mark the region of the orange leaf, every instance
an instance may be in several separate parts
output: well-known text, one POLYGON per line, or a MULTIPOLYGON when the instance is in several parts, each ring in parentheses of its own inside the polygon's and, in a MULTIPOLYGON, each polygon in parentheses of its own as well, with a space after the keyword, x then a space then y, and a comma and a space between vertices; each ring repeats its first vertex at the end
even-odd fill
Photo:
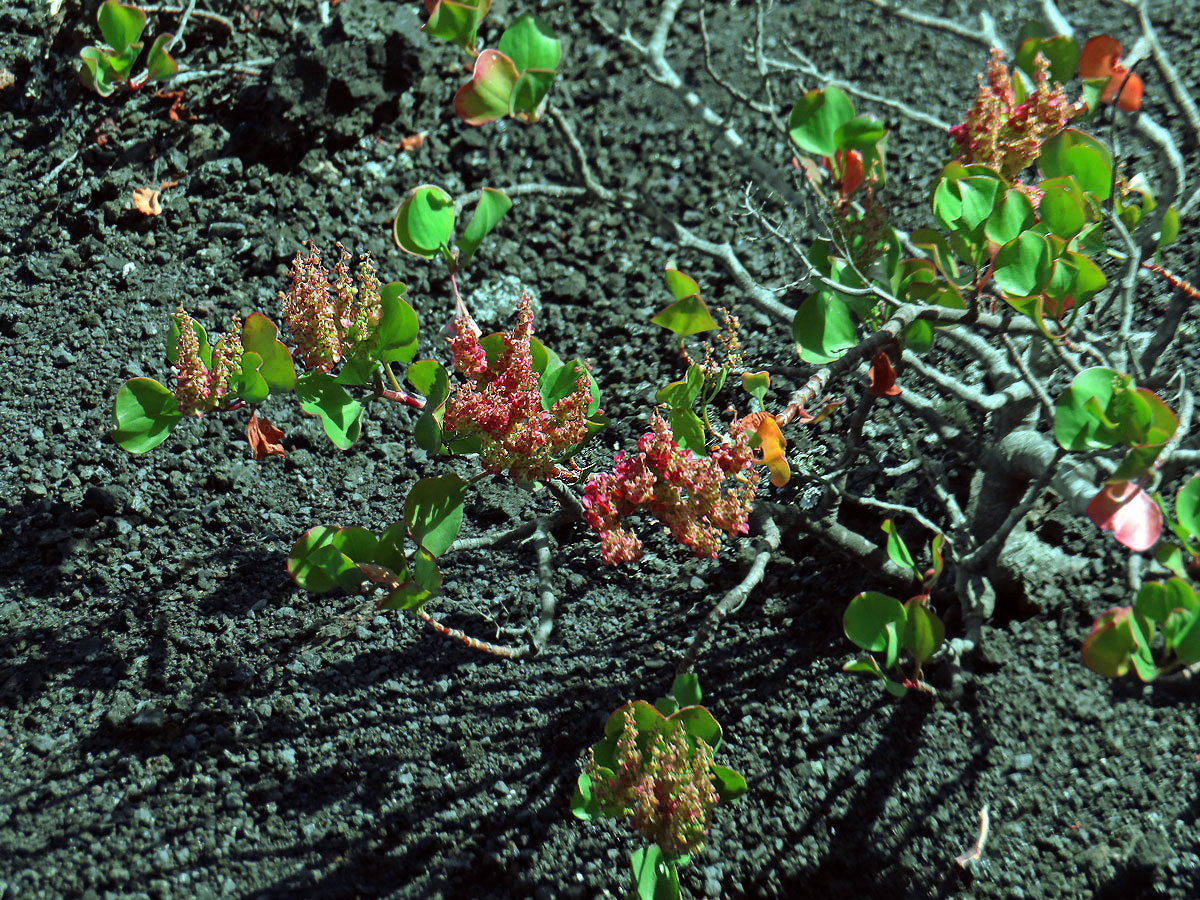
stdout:
POLYGON ((899 395, 903 390, 896 384, 896 376, 887 353, 881 350, 872 360, 869 371, 869 393, 876 397, 887 397, 899 395))
POLYGON ((284 433, 264 418, 260 420, 255 409, 253 410, 247 426, 247 436, 255 461, 261 461, 272 455, 282 457, 286 453, 281 443, 284 433))
POLYGON ((1112 74, 1114 64, 1121 56, 1123 49, 1119 41, 1107 35, 1098 35, 1088 40, 1081 51, 1078 66, 1078 71, 1081 78, 1088 79, 1105 77, 1112 74))
POLYGON ((1132 112, 1139 109, 1144 92, 1144 85, 1139 75, 1131 72, 1118 63, 1113 66, 1113 73, 1100 98, 1101 102, 1108 103, 1114 102, 1114 97, 1119 89, 1120 93, 1115 99, 1117 107, 1123 111, 1132 112))
POLYGON ((403 137, 398 144, 399 149, 408 152, 414 151, 420 148, 425 143, 426 134, 423 132, 403 137))
POLYGON ((755 460, 756 464, 766 465, 771 473, 771 483, 776 487, 781 487, 787 484, 790 479, 790 468, 785 455, 786 441, 774 416, 765 412, 757 412, 744 417, 743 423, 756 434, 759 440, 759 447, 763 458, 755 460))
POLYGON ((133 190, 132 197, 135 208, 144 215, 157 216, 163 212, 159 201, 160 191, 147 186, 133 190))

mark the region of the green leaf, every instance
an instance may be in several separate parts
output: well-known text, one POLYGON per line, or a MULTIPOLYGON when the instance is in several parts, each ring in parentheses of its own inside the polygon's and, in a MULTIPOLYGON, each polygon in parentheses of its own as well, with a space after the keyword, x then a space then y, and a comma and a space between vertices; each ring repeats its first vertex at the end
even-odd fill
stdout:
POLYGON ((455 112, 467 125, 482 125, 508 115, 512 109, 510 101, 518 80, 518 74, 511 60, 498 50, 488 49, 480 53, 476 60, 472 80, 460 88, 454 99, 455 112))
POLYGON ((694 740, 689 741, 689 746, 695 747, 695 739, 702 739, 714 752, 719 748, 722 738, 722 729, 709 710, 697 705, 688 705, 679 709, 669 717, 663 727, 668 730, 672 727, 670 723, 681 723, 684 733, 694 740))
POLYGON ((702 695, 699 685, 699 677, 693 673, 683 673, 676 676, 673 682, 672 691, 673 696, 680 707, 693 706, 699 706, 702 700, 702 695))
POLYGON ((1177 492, 1175 506, 1175 515, 1180 525, 1195 538, 1200 538, 1200 474, 1193 477, 1177 492))
POLYGON ((919 576, 920 572, 906 545, 891 519, 886 519, 882 525, 882 530, 888 535, 887 542, 887 552, 891 560, 898 565, 911 569, 919 576))
POLYGON ((1180 626, 1174 637, 1173 648, 1177 660, 1181 665, 1190 666, 1200 661, 1200 610, 1193 608, 1190 612, 1190 616, 1182 619, 1180 626))
POLYGON ((694 294, 677 300, 665 308, 652 318, 652 323, 666 328, 681 337, 685 337, 711 330, 717 330, 718 326, 698 294, 694 294))
POLYGON ((550 26, 538 16, 526 13, 513 22, 503 33, 496 48, 509 58, 519 73, 529 69, 556 70, 562 57, 561 43, 550 26))
POLYGON ((944 627, 941 621, 926 604, 927 597, 920 595, 912 598, 905 604, 907 616, 901 643, 913 658, 915 666, 919 668, 941 645, 944 639, 944 627))
POLYGON ((970 176, 958 180, 956 184, 961 202, 960 222, 965 226, 967 235, 975 236, 994 213, 998 197, 1003 187, 1002 182, 995 176, 970 176))
POLYGON ((668 862, 657 844, 651 844, 646 847, 636 850, 632 855, 632 867, 634 876, 635 890, 639 900, 679 900, 680 894, 677 871, 675 865, 668 862))
POLYGON ((86 88, 94 91, 102 97, 108 97, 115 91, 117 84, 122 78, 114 71, 108 55, 103 49, 93 46, 81 48, 80 55, 83 62, 79 72, 81 81, 86 88))
POLYGON ((530 68, 519 75, 512 89, 509 100, 509 115, 515 116, 529 122, 537 121, 540 116, 543 103, 556 77, 556 73, 530 68))
POLYGON ((261 373, 262 359, 258 353, 244 349, 239 365, 241 369, 229 380, 233 394, 247 403, 256 405, 262 403, 268 398, 270 391, 269 386, 261 373))
POLYGON ((850 602, 844 615, 843 625, 846 636, 859 647, 870 652, 884 652, 890 643, 889 626, 893 633, 904 626, 906 615, 904 606, 898 600, 882 594, 868 591, 856 595, 850 602))
POLYGON ((302 408, 307 414, 320 416, 326 433, 338 449, 346 450, 356 442, 361 432, 363 405, 352 398, 333 376, 322 372, 308 372, 297 380, 296 394, 302 408))
POLYGON ((1030 297, 1042 291, 1050 279, 1054 262, 1050 245, 1045 236, 1031 230, 1027 230, 1001 248, 996 257, 994 272, 995 283, 1007 294, 1016 298, 1030 297))
POLYGON ((1095 622, 1091 632, 1084 642, 1082 654, 1084 664, 1097 673, 1110 678, 1120 677, 1128 671, 1131 662, 1130 658, 1136 647, 1132 624, 1133 620, 1131 607, 1113 608, 1101 615, 1095 622))
POLYGON ((1068 175, 1073 176, 1084 191, 1090 192, 1103 201, 1111 197, 1113 162, 1112 154, 1102 143, 1092 136, 1073 128, 1067 128, 1043 144, 1038 163, 1044 177, 1051 178, 1068 175))
POLYGON ((147 56, 147 82, 166 82, 178 74, 179 66, 166 50, 174 39, 173 34, 165 33, 157 36, 151 44, 147 56))
POLYGON ((576 790, 572 797, 571 804, 572 813, 578 818, 586 821, 597 817, 601 814, 598 803, 594 797, 592 789, 592 779, 585 771, 578 776, 576 790))
POLYGON ((455 44, 473 54, 477 38, 477 26, 491 7, 491 0, 438 0, 430 14, 429 19, 422 29, 432 36, 455 44))
POLYGON ((101 33, 106 43, 119 55, 124 54, 131 45, 138 41, 146 24, 146 14, 136 6, 120 4, 114 0, 107 0, 100 6, 97 16, 101 33))
POLYGON ((462 236, 457 243, 460 252, 459 266, 464 267, 470 262, 482 242, 512 205, 512 201, 501 191, 491 188, 483 188, 471 220, 462 236))
POLYGON ((1040 35, 1036 37, 1030 36, 1021 41, 1014 62, 1032 80, 1035 74, 1034 60, 1038 51, 1042 53, 1050 64, 1049 78, 1064 85, 1073 78, 1077 67, 1081 49, 1071 38, 1064 36, 1045 37, 1040 35))
POLYGON ((747 793, 748 787, 746 780, 741 774, 723 765, 713 763, 711 770, 713 775, 717 782, 716 786, 721 802, 730 802, 739 798, 747 793))
POLYGON ((405 501, 405 519, 412 539, 434 558, 446 552, 453 543, 461 526, 467 483, 454 473, 449 475, 423 478, 412 487, 405 501))
POLYGON ((426 404, 414 428, 414 436, 419 446, 432 454, 440 451, 442 440, 442 425, 445 404, 449 394, 449 374, 441 364, 434 360, 422 360, 409 366, 407 378, 426 399, 426 404))
POLYGON ((1038 214, 1041 221, 1054 234, 1068 241, 1077 235, 1087 223, 1086 203, 1077 182, 1071 176, 1061 176, 1043 181, 1039 186, 1044 193, 1038 208, 1038 214))
POLYGON ((572 360, 555 369, 539 377, 539 390, 543 408, 549 410, 560 400, 564 399, 574 392, 576 383, 581 375, 588 379, 592 398, 589 402, 589 412, 595 411, 591 405, 594 401, 598 409, 598 390, 586 366, 579 360, 572 360))
POLYGON ((806 362, 816 364, 826 364, 839 358, 848 350, 858 344, 857 329, 849 308, 845 302, 833 292, 827 289, 821 289, 807 298, 798 309, 793 322, 793 338, 799 346, 801 358, 806 362))
POLYGON ((814 90, 805 94, 792 108, 788 124, 790 137, 799 148, 815 155, 833 157, 839 148, 835 136, 838 129, 854 116, 853 106, 846 94, 836 87, 831 86, 821 90, 814 90))
POLYGON ((322 525, 309 530, 294 543, 289 553, 287 564, 289 574, 300 587, 315 593, 325 593, 337 586, 348 593, 356 593, 366 579, 356 563, 372 561, 378 542, 371 533, 361 528, 340 528, 336 526, 322 525))
POLYGON ((878 120, 865 116, 857 116, 842 123, 836 130, 834 134, 834 142, 838 149, 866 151, 874 150, 879 141, 883 139, 886 133, 886 129, 878 120))
POLYGON ((114 404, 112 437, 115 443, 130 453, 139 454, 147 452, 160 444, 183 417, 179 411, 175 395, 164 386, 150 378, 134 378, 124 383, 118 390, 114 404))
POLYGON ((380 288, 381 314, 375 333, 376 346, 374 352, 380 361, 389 362, 407 363, 415 356, 418 348, 418 318, 412 307, 403 298, 407 288, 402 282, 392 282, 380 288))
POLYGON ((702 422, 695 412, 688 408, 672 408, 667 411, 667 421, 671 428, 675 442, 682 448, 690 450, 699 457, 705 453, 705 430, 702 422))
POLYGON ((1144 582, 1137 594, 1133 608, 1134 613, 1151 622, 1162 624, 1166 622, 1171 608, 1168 602, 1166 588, 1161 581, 1144 582))
POLYGON ((273 322, 261 313, 256 312, 249 315, 243 324, 241 337, 243 349, 256 353, 262 360, 259 372, 271 391, 286 392, 294 389, 296 382, 295 367, 291 353, 287 346, 279 340, 279 329, 273 322))
POLYGON ((688 275, 668 266, 664 271, 668 288, 677 300, 699 295, 700 291, 698 283, 688 275))
POLYGON ((414 189, 402 204, 394 220, 393 230, 396 243, 404 251, 430 260, 440 253, 449 256, 448 242, 453 230, 455 217, 452 200, 448 194, 438 186, 423 185, 414 189))
POLYGON ((1101 410, 1107 409, 1114 395, 1114 380, 1120 377, 1114 370, 1103 367, 1090 367, 1077 374, 1066 390, 1056 401, 1054 427, 1055 437, 1060 446, 1069 451, 1110 448, 1121 439, 1118 430, 1095 415, 1090 404, 1094 403, 1101 410))

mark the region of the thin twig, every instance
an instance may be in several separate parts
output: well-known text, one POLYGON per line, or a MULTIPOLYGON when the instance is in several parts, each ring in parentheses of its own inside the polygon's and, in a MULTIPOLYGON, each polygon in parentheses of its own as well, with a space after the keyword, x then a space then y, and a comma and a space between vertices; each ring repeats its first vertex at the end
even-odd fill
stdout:
POLYGON ((910 10, 902 6, 894 5, 883 0, 865 0, 870 4, 887 11, 899 18, 906 19, 924 27, 942 30, 967 40, 982 44, 987 47, 1000 47, 1003 43, 997 33, 994 20, 985 12, 980 12, 980 26, 976 28, 939 17, 910 10))
MULTIPOLYGON (((587 188, 574 185, 561 185, 549 183, 522 183, 498 189, 507 196, 511 197, 526 196, 545 196, 558 199, 585 196, 588 192, 587 188)), ((455 201, 454 208, 456 216, 461 214, 465 208, 479 201, 482 194, 482 189, 461 196, 455 201)))
MULTIPOLYGON (((237 31, 233 21, 226 17, 210 11, 191 9, 191 14, 197 18, 211 21, 220 25, 231 32, 237 31)), ((143 12, 150 14, 178 15, 185 13, 185 8, 180 6, 145 6, 141 8, 143 12)), ((194 8, 194 0, 188 6, 194 8)), ((181 21, 180 32, 183 30, 181 21)))

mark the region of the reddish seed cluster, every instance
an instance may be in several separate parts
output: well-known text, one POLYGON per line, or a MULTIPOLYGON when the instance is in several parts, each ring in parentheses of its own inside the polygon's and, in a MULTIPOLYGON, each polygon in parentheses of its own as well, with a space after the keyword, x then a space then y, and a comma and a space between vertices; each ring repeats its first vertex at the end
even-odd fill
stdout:
POLYGON ((671 428, 661 416, 655 415, 651 430, 639 440, 637 457, 619 453, 612 472, 595 474, 586 485, 583 500, 585 520, 600 536, 603 561, 612 564, 637 561, 643 553, 640 539, 620 525, 626 516, 645 510, 665 524, 674 538, 700 557, 717 557, 722 531, 731 536, 748 532, 748 520, 759 478, 745 424, 736 421, 730 427, 732 442, 715 446, 708 457, 698 457, 675 442, 671 428), (722 488, 726 478, 734 478, 734 487, 722 488))
POLYGON ((602 776, 593 757, 589 757, 587 772, 591 776, 598 800, 604 806, 616 806, 631 818, 631 826, 656 843, 664 854, 671 856, 694 853, 701 849, 710 824, 711 814, 719 799, 712 780, 713 752, 703 740, 697 738, 695 748, 691 749, 681 727, 669 737, 659 733, 644 753, 638 749, 636 722, 632 707, 625 711, 623 728, 616 750, 618 770, 610 780, 602 776))
POLYGON ((590 379, 581 371, 570 394, 554 403, 550 410, 543 409, 537 373, 533 369, 531 350, 532 312, 529 296, 523 296, 517 309, 517 322, 511 332, 502 334, 503 346, 492 366, 471 325, 464 317, 455 322, 455 336, 450 339, 454 367, 466 380, 448 400, 442 425, 447 441, 476 437, 481 440, 480 462, 488 472, 504 472, 517 481, 545 480, 565 475, 558 464, 565 452, 583 441, 587 432, 587 409, 591 401, 590 379))
POLYGON ((1011 180, 1038 159, 1042 143, 1062 131, 1078 110, 1067 100, 1060 86, 1049 82, 1049 63, 1040 52, 1035 58, 1035 87, 1024 103, 1016 104, 1009 72, 1003 61, 1003 51, 993 47, 985 78, 981 75, 975 104, 966 114, 964 122, 951 128, 949 133, 960 149, 958 160, 965 164, 983 164, 993 167, 1004 177, 1011 180))
POLYGON ((360 256, 356 285, 349 272, 350 254, 338 243, 339 260, 335 265, 331 282, 329 270, 322 265, 319 249, 310 241, 308 257, 297 254, 291 266, 291 285, 287 293, 279 293, 285 319, 296 341, 298 351, 306 366, 317 371, 327 372, 369 338, 381 315, 379 285, 369 255, 360 256))
POLYGON ((243 349, 240 337, 241 321, 235 316, 228 332, 219 339, 212 349, 210 370, 200 356, 199 341, 192 318, 181 309, 173 315, 179 332, 175 367, 177 371, 176 402, 181 413, 187 416, 198 417, 216 408, 220 400, 230 394, 230 382, 233 376, 239 373, 243 349))

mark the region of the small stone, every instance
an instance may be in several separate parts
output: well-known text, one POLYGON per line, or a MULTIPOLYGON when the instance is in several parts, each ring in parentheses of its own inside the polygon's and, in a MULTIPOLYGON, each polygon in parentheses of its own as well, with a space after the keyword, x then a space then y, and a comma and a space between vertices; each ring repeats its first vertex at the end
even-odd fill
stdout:
POLYGON ((1022 753, 1016 755, 1013 760, 1013 768, 1020 771, 1026 770, 1032 767, 1034 760, 1033 754, 1029 753, 1022 753))

